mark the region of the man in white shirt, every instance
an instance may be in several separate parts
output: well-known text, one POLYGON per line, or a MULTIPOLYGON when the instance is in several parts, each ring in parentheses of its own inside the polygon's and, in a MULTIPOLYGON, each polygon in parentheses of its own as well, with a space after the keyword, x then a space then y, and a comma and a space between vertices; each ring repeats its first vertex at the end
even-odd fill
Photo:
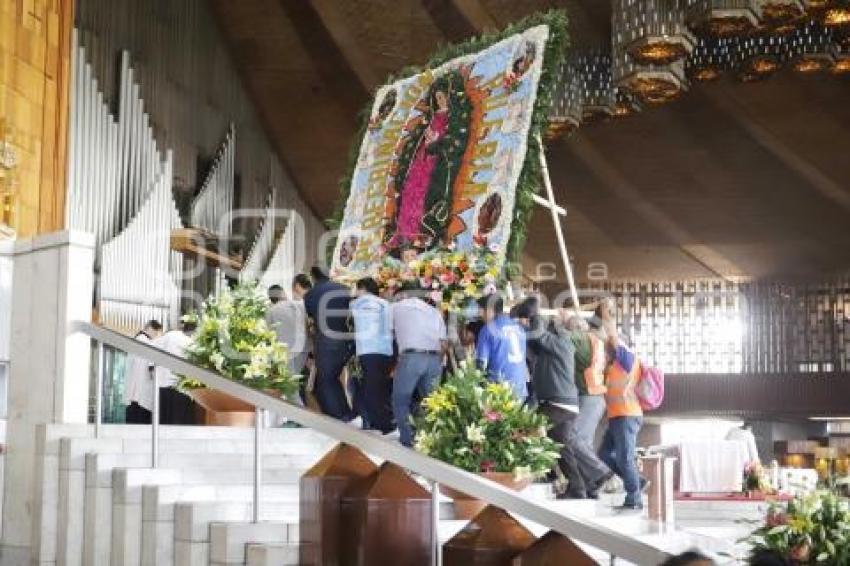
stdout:
MULTIPOLYGON (((195 424, 193 399, 177 389, 179 378, 166 368, 156 367, 159 388, 160 402, 160 420, 161 424, 184 425, 190 425, 195 424)), ((196 327, 195 321, 184 318, 181 324, 181 329, 169 331, 153 341, 153 345, 173 355, 180 357, 185 357, 187 348, 191 342, 191 337, 196 327)))
POLYGON ((268 290, 268 297, 272 304, 265 316, 266 324, 276 332, 278 341, 287 345, 289 352, 289 369, 294 374, 300 374, 304 368, 309 353, 312 349, 308 336, 307 323, 307 314, 302 298, 313 287, 310 280, 305 274, 299 274, 293 279, 292 292, 293 300, 288 300, 282 288, 278 285, 271 286, 268 290))
POLYGON ((411 407, 414 392, 418 392, 420 398, 426 397, 435 387, 442 370, 442 360, 447 338, 445 322, 439 310, 412 293, 402 292, 399 301, 392 305, 392 319, 399 356, 394 379, 392 397, 393 411, 399 430, 402 444, 412 446, 413 432, 410 420, 411 407))
MULTIPOLYGON (((153 365, 148 361, 133 355, 128 355, 125 366, 125 376, 123 400, 125 407, 125 423, 130 424, 151 424, 152 416, 151 410, 153 405, 153 365)), ((146 323, 145 327, 135 335, 136 340, 149 345, 162 334, 162 325, 157 321, 152 319, 146 323)))

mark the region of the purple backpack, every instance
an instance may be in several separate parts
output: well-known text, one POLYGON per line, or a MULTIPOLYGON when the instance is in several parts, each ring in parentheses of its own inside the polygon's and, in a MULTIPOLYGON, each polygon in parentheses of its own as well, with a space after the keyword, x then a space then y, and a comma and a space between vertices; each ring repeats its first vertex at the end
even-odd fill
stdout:
POLYGON ((636 395, 643 411, 651 411, 656 409, 661 406, 664 396, 664 373, 659 369, 654 367, 642 365, 639 382, 636 387, 636 395))

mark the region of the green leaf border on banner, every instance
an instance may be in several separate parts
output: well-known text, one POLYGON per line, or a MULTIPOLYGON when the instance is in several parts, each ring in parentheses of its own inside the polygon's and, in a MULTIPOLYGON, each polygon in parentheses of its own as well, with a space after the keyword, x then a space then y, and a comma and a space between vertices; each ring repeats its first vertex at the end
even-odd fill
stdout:
MULTIPOLYGON (((476 36, 462 43, 445 45, 438 50, 427 63, 421 66, 408 66, 386 80, 386 84, 438 67, 450 60, 481 51, 493 44, 533 27, 545 24, 549 26, 549 38, 546 45, 538 91, 528 134, 527 152, 517 183, 514 209, 510 236, 506 251, 506 275, 511 279, 520 273, 519 261, 526 239, 528 224, 534 204, 533 196, 538 192, 542 183, 538 138, 545 132, 555 87, 555 80, 568 48, 567 16, 564 10, 552 10, 531 15, 497 32, 476 36)), ((338 229, 341 224, 361 144, 365 136, 372 105, 372 100, 359 116, 359 126, 349 154, 346 173, 340 181, 340 196, 331 217, 325 221, 329 228, 338 229)), ((329 245, 328 253, 332 253, 333 247, 329 245)))

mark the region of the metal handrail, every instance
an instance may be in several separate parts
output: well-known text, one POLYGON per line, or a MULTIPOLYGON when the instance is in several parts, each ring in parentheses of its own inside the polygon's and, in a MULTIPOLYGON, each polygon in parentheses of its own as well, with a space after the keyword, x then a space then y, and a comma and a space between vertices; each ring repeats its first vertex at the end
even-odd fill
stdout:
MULTIPOLYGON (((436 500, 437 484, 441 483, 462 492, 546 527, 574 540, 582 542, 606 552, 612 557, 622 558, 632 563, 649 566, 658 564, 669 558, 667 553, 651 545, 600 525, 588 524, 580 518, 525 499, 520 493, 443 462, 424 455, 402 445, 396 441, 362 431, 343 422, 314 412, 226 378, 215 372, 197 366, 179 357, 99 325, 81 321, 72 323, 70 331, 83 333, 95 340, 144 359, 155 365, 166 368, 177 374, 187 375, 213 389, 219 390, 256 407, 258 412, 256 426, 262 422, 262 411, 270 411, 354 447, 366 453, 398 465, 431 481, 433 496, 436 500)), ((255 439, 255 482, 259 484, 259 435, 255 439)), ((261 485, 254 485, 255 495, 258 499, 261 485)), ((258 517, 258 506, 253 513, 258 517)), ((102 418, 98 413, 96 423, 102 418)))

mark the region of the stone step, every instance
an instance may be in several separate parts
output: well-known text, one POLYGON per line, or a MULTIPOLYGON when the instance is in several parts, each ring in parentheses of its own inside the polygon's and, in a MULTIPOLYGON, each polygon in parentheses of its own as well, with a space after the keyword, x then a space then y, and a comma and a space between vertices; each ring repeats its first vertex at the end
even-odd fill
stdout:
POLYGON ((250 543, 246 545, 246 566, 297 566, 299 563, 299 556, 300 544, 295 544, 275 543, 271 544, 261 543, 250 543))
POLYGON ((259 523, 211 523, 210 528, 210 548, 209 557, 211 566, 220 566, 246 563, 246 549, 249 544, 263 543, 274 544, 294 544, 298 542, 298 531, 297 524, 274 522, 261 522, 259 523))

